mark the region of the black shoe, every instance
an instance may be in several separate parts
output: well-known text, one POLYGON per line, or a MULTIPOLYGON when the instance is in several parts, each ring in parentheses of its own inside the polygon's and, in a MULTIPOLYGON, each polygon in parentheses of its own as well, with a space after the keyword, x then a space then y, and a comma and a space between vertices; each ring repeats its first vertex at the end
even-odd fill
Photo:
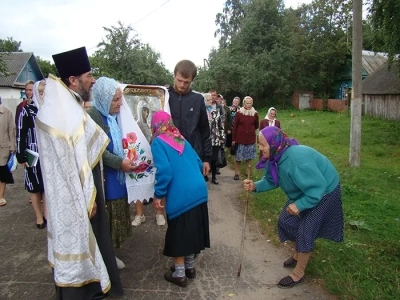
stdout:
POLYGON ((37 228, 40 229, 44 229, 46 227, 46 223, 44 222, 41 224, 36 224, 37 228))
POLYGON ((293 280, 291 276, 286 276, 279 281, 278 286, 280 288, 291 288, 297 285, 303 284, 305 281, 305 276, 304 276, 298 281, 297 282, 293 280))
POLYGON ((293 257, 287 260, 283 263, 283 267, 288 268, 295 268, 297 264, 297 259, 296 261, 293 257))
POLYGON ((219 181, 215 178, 213 178, 212 181, 212 183, 218 185, 219 183, 219 181))
POLYGON ((204 176, 205 181, 208 182, 209 180, 208 176, 204 176))
POLYGON ((222 174, 221 173, 219 168, 217 168, 216 173, 218 175, 222 174))
POLYGON ((186 287, 187 285, 187 278, 186 276, 182 277, 174 277, 172 276, 172 272, 166 272, 164 275, 165 280, 166 280, 171 283, 175 284, 181 287, 186 287))
MULTIPOLYGON (((197 273, 195 268, 191 268, 189 269, 185 269, 185 273, 186 277, 192 279, 196 278, 196 275, 197 273)), ((175 266, 171 266, 170 269, 172 273, 175 272, 175 266)))

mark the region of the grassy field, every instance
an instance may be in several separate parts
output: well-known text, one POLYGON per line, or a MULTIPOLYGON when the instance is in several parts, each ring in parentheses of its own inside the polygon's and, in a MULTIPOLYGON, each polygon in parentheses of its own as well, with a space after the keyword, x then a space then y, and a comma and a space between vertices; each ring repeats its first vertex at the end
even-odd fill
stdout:
MULTIPOLYGON (((384 120, 363 116, 362 127, 361 166, 357 168, 349 167, 350 119, 349 113, 342 113, 315 111, 279 111, 278 116, 283 130, 291 137, 296 138, 299 143, 311 146, 329 158, 337 169, 340 175, 342 189, 345 220, 345 242, 336 243, 325 240, 317 240, 314 251, 306 272, 309 278, 319 279, 331 293, 338 295, 342 299, 360 299, 364 300, 387 299, 400 299, 400 122, 384 120)), ((276 190, 251 196, 250 205, 250 213, 262 223, 265 231, 270 235, 271 239, 277 241, 277 219, 286 198, 280 188, 276 190)), ((263 172, 253 169, 253 180, 261 179, 263 172)), ((266 111, 260 110, 260 119, 265 116, 266 111)))

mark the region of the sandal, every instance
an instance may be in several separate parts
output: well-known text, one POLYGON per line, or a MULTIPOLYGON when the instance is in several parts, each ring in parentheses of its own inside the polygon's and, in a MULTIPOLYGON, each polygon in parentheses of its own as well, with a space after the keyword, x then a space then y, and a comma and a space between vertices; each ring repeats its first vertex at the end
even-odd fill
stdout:
POLYGON ((3 206, 7 204, 6 200, 3 198, 1 199, 0 200, 0 206, 3 206))
POLYGON ((305 276, 304 276, 298 281, 297 282, 293 280, 294 279, 290 276, 286 276, 279 281, 278 286, 280 288, 291 288, 297 285, 303 284, 305 281, 305 276))
POLYGON ((235 174, 234 178, 232 179, 236 180, 239 180, 240 179, 238 174, 235 174))
POLYGON ((283 263, 283 267, 286 268, 295 268, 297 264, 297 260, 292 257, 290 258, 283 263))

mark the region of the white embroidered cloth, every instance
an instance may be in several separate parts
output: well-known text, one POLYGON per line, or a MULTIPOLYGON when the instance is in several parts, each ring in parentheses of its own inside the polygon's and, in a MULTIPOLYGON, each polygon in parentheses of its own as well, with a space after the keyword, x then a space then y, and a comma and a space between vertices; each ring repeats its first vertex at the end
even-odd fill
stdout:
POLYGON ((48 214, 48 259, 54 270, 54 278, 56 286, 65 287, 79 287, 92 282, 100 282, 103 292, 107 292, 110 287, 110 280, 90 223, 89 215, 94 205, 96 194, 92 173, 92 169, 99 161, 109 141, 108 137, 86 113, 77 101, 69 89, 57 78, 50 75, 46 82, 45 97, 36 119, 37 138, 40 152, 46 154, 41 157, 41 165, 46 195, 46 202, 48 214))
MULTIPOLYGON (((126 173, 125 177, 129 203, 140 201, 148 200, 154 196, 154 191, 155 171, 153 157, 150 145, 148 141, 135 120, 131 111, 125 99, 123 99, 123 104, 118 115, 118 123, 121 129, 123 140, 123 145, 125 156, 133 161, 137 168, 134 172, 126 173)), ((168 100, 169 96, 168 92, 164 87, 165 93, 165 99, 164 108, 169 113, 170 113, 168 100)), ((121 86, 122 92, 127 85, 122 83, 121 86)))

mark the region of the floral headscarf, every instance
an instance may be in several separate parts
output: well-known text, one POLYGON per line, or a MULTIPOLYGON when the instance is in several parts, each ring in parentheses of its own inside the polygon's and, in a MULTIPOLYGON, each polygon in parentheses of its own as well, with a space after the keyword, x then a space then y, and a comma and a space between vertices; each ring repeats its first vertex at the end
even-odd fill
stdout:
POLYGON ((184 138, 179 131, 174 125, 171 116, 167 113, 163 111, 158 111, 153 115, 151 123, 153 138, 159 137, 161 139, 170 146, 181 154, 183 153, 185 142, 184 138))
MULTIPOLYGON (((119 84, 113 79, 105 77, 101 77, 95 81, 97 82, 93 87, 93 105, 103 116, 107 118, 107 122, 110 129, 111 138, 113 143, 113 149, 112 153, 118 156, 118 157, 125 158, 122 145, 122 136, 121 131, 116 119, 117 115, 110 115, 109 111, 110 109, 111 103, 116 91, 119 87, 119 84)), ((124 173, 119 171, 118 177, 122 180, 124 173)))
POLYGON ((274 126, 268 126, 261 130, 260 134, 262 134, 270 147, 270 154, 268 158, 262 157, 256 166, 257 169, 261 169, 265 167, 267 162, 269 162, 270 170, 271 175, 275 185, 278 185, 278 179, 277 164, 283 154, 290 146, 295 145, 300 145, 296 140, 292 138, 288 138, 286 134, 280 129, 274 126))

